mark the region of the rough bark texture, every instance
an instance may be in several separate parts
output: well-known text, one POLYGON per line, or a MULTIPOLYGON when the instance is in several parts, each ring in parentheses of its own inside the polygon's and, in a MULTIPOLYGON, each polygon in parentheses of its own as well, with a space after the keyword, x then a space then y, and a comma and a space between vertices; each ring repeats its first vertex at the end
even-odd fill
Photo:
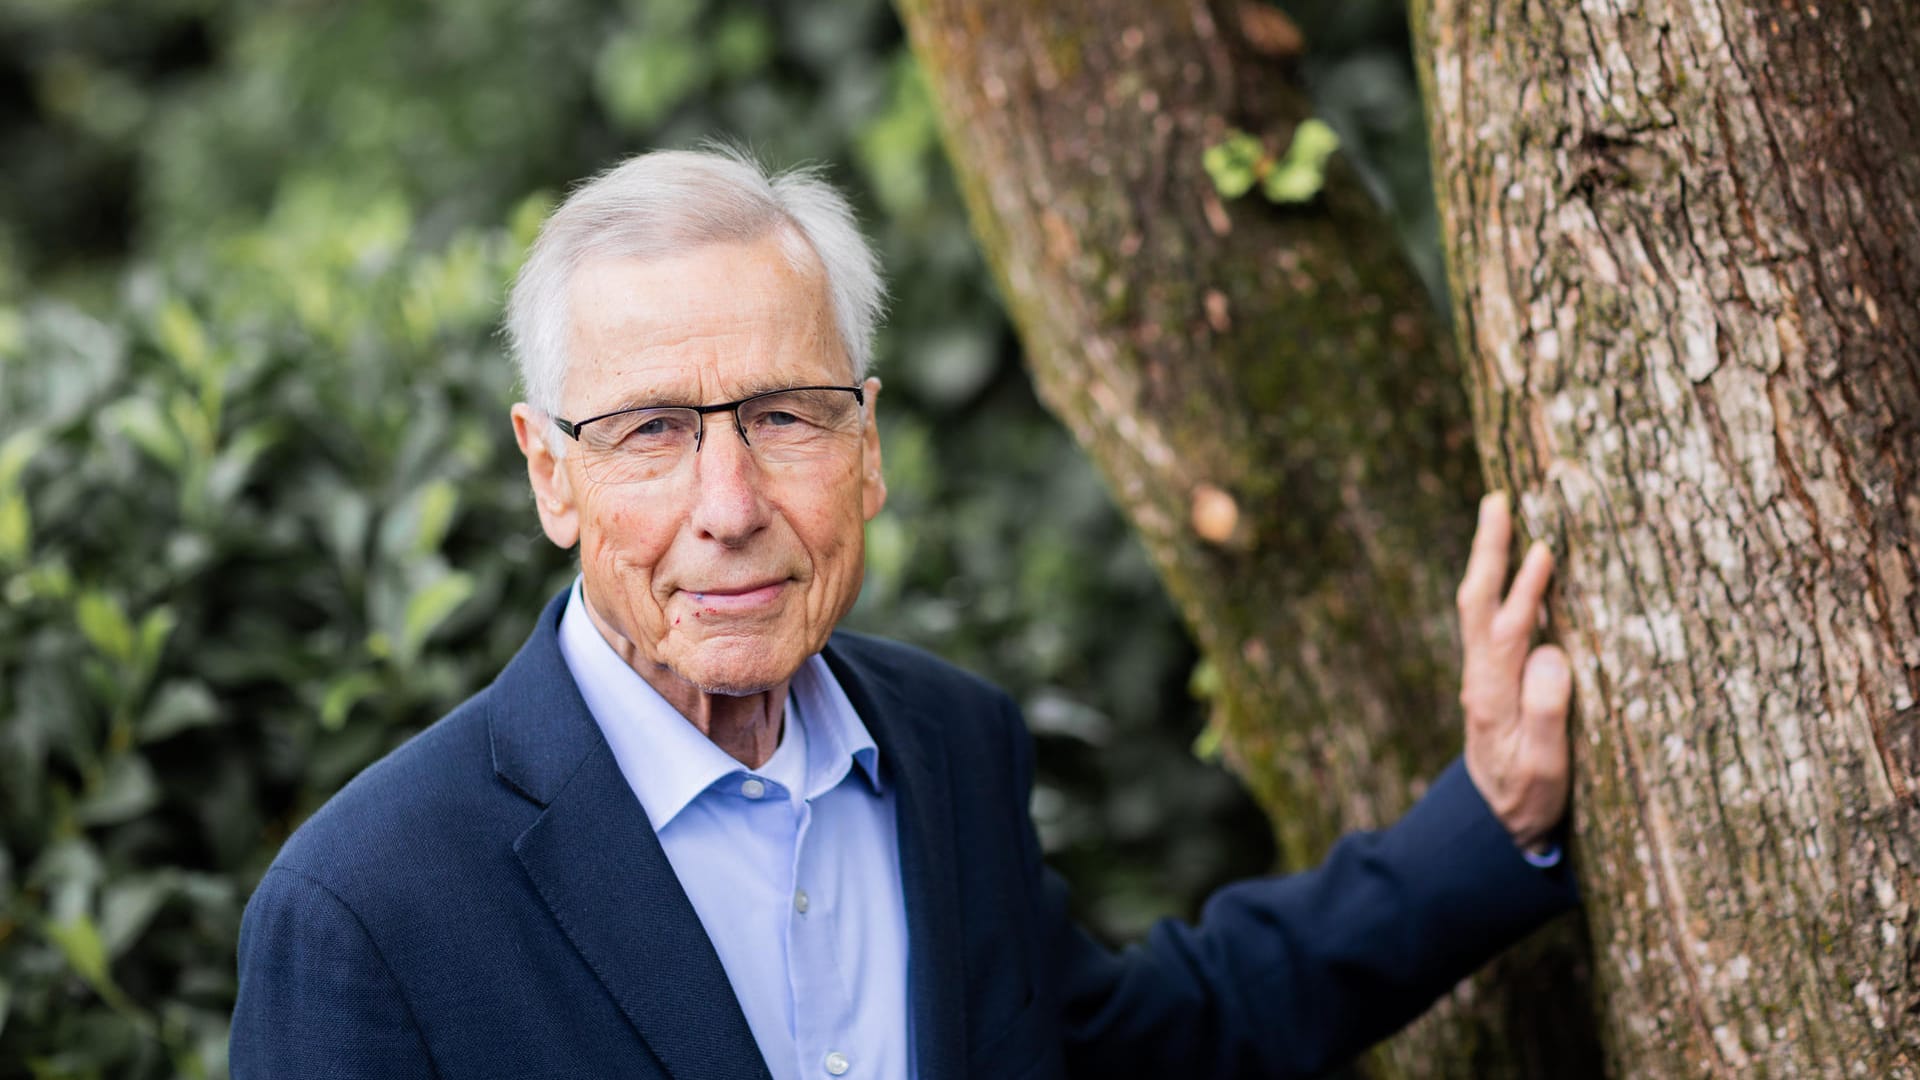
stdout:
MULTIPOLYGON (((1458 648, 1451 604, 1478 490, 1469 417, 1445 331, 1354 175, 1337 169, 1317 205, 1287 211, 1253 200, 1223 205, 1201 167, 1202 152, 1236 125, 1283 149, 1308 107, 1283 56, 1253 54, 1232 6, 1138 0, 1036 5, 1023 0, 901 0, 978 233, 1022 337, 1041 396, 1091 453, 1145 541, 1219 680, 1216 716, 1235 766, 1270 812, 1287 864, 1310 865, 1341 831, 1392 821, 1459 745, 1458 648)), ((1449 1007, 1375 1056, 1377 1076, 1591 1075, 1596 1059, 1569 926, 1514 966, 1510 978, 1469 984, 1449 1007)))
POLYGON ((1431 0, 1414 18, 1424 43, 1436 167, 1480 444, 1494 482, 1519 490, 1526 523, 1564 553, 1552 614, 1575 661, 1578 713, 1576 823, 1611 1069, 1617 1076, 1914 1076, 1920 1073, 1920 862, 1915 862, 1920 766, 1920 565, 1920 70, 1920 11, 1907 0, 1821 5, 1698 0, 1563 5, 1431 0))

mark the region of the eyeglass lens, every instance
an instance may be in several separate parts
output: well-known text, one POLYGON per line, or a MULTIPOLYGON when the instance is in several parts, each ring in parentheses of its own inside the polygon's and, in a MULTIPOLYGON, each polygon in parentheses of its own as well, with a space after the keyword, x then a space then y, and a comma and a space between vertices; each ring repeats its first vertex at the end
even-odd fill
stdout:
MULTIPOLYGON (((722 425, 735 419, 743 439, 762 462, 781 464, 804 462, 830 453, 858 433, 860 406, 852 391, 841 389, 802 389, 764 394, 741 402, 731 414, 717 413, 707 419, 722 425)), ((586 463, 589 478, 599 483, 627 483, 657 479, 670 473, 699 450, 702 439, 702 414, 693 408, 670 407, 638 410, 606 417, 581 428, 580 440, 589 457, 586 463)))

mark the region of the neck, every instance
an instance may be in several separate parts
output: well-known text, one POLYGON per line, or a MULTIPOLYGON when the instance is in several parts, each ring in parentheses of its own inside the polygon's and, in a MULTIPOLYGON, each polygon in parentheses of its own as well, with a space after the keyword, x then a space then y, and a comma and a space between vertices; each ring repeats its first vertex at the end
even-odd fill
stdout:
POLYGON ((750 769, 758 769, 770 759, 780 742, 788 682, 755 694, 740 696, 707 693, 692 686, 665 669, 655 668, 655 677, 647 679, 684 717, 724 751, 750 769), (678 694, 671 691, 670 686, 679 690, 678 694))
POLYGON ((604 620, 590 600, 584 605, 595 628, 622 659, 686 719, 726 753, 751 769, 758 769, 769 760, 779 745, 790 679, 756 693, 735 696, 708 692, 685 680, 667 668, 641 657, 631 642, 604 620))

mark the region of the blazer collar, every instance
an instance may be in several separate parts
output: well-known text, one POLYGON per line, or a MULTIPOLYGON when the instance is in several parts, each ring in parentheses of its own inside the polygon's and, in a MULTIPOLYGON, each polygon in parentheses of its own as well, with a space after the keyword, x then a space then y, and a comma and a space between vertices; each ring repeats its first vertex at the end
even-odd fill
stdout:
MULTIPOLYGON (((678 1079, 770 1077, 717 954, 570 675, 556 637, 567 593, 548 603, 532 636, 487 691, 491 745, 496 775, 544 810, 512 848, 553 917, 660 1061, 678 1079)), ((894 772, 902 880, 909 930, 910 1028, 920 1080, 960 1080, 964 1059, 964 973, 960 949, 951 783, 933 704, 912 692, 913 680, 891 660, 892 651, 837 632, 822 655, 878 746, 881 769, 894 772)))
POLYGON ((669 1074, 677 1078, 771 1078, 717 955, 645 815, 574 685, 558 647, 557 630, 565 593, 547 606, 534 633, 489 690, 489 726, 496 774, 545 810, 511 846, 552 917, 669 1074))
POLYGON ((558 630, 568 594, 563 592, 547 604, 532 634, 484 693, 489 706, 489 735, 495 775, 536 804, 546 808, 594 749, 606 746, 558 648, 558 630))
POLYGON ((959 1080, 964 1069, 965 995, 957 897, 953 887, 958 875, 952 802, 952 782, 939 734, 948 718, 939 715, 924 694, 912 693, 916 681, 889 660, 894 650, 878 649, 856 634, 836 633, 822 654, 877 743, 882 769, 898 769, 895 787, 902 882, 909 932, 910 1030, 915 1051, 918 1080, 959 1080))

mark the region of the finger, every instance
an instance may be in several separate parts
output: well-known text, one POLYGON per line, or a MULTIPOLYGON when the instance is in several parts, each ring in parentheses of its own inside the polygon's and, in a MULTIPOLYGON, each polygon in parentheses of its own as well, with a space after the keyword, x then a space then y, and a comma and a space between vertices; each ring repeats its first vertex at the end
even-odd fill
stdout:
POLYGON ((1478 522, 1467 567, 1457 597, 1463 636, 1469 647, 1486 636, 1488 625, 1498 608, 1507 565, 1507 549, 1510 538, 1510 518, 1504 493, 1494 492, 1481 499, 1478 522))
POLYGON ((1552 572, 1554 561, 1550 548, 1543 542, 1536 541, 1530 548, 1507 596, 1494 620, 1497 637, 1524 642, 1531 638, 1552 572))
POLYGON ((1567 723, 1571 693, 1570 666, 1565 652, 1556 645, 1543 645, 1532 651, 1526 660, 1521 681, 1522 720, 1527 738, 1537 750, 1547 752, 1551 761, 1564 763, 1566 757, 1567 723))

